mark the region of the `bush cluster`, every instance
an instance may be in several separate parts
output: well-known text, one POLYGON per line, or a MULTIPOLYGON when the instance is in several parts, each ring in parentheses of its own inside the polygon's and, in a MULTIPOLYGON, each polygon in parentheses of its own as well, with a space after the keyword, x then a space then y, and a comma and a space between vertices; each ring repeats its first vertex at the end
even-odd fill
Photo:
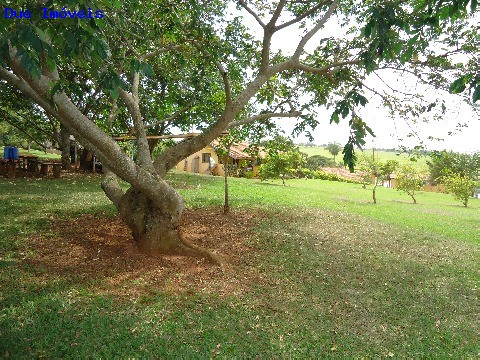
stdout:
POLYGON ((327 173, 323 171, 319 170, 311 170, 307 168, 301 168, 297 170, 296 174, 298 178, 303 178, 316 179, 332 181, 345 182, 350 183, 361 184, 361 182, 353 179, 345 178, 333 173, 327 173))

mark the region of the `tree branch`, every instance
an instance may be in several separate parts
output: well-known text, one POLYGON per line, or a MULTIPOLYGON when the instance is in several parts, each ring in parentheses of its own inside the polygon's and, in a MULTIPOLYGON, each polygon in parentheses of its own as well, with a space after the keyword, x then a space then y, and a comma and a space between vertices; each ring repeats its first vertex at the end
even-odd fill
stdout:
POLYGON ((148 129, 160 124, 163 124, 174 119, 181 114, 187 111, 192 107, 194 100, 192 99, 186 106, 181 109, 178 110, 171 115, 161 120, 153 122, 153 123, 146 125, 145 124, 145 129, 148 129))
POLYGON ((219 61, 216 61, 216 65, 222 77, 223 83, 224 81, 224 86, 226 98, 226 106, 230 108, 232 104, 231 91, 230 83, 228 78, 228 74, 227 72, 223 66, 219 61))
POLYGON ((51 80, 43 75, 38 79, 33 77, 23 69, 19 62, 19 59, 12 55, 10 61, 10 66, 15 74, 0 66, 0 76, 14 87, 33 100, 45 110, 47 114, 57 119, 66 125, 71 129, 74 136, 78 139, 82 139, 82 145, 94 150, 102 162, 114 168, 116 173, 121 174, 123 179, 134 184, 137 178, 137 169, 132 161, 127 158, 121 158, 121 160, 113 162, 113 158, 117 159, 117 154, 122 153, 122 151, 116 142, 107 135, 89 119, 75 106, 64 92, 58 92, 53 95, 53 100, 56 106, 54 109, 49 98, 51 90, 51 80))
POLYGON ((104 165, 102 168, 104 174, 104 178, 101 183, 101 186, 106 195, 112 202, 119 211, 120 209, 120 202, 124 194, 123 190, 121 188, 118 183, 117 176, 112 172, 104 165))
POLYGON ((278 118, 297 117, 302 115, 302 111, 292 111, 288 113, 276 113, 274 112, 261 114, 257 115, 247 118, 242 119, 237 121, 231 122, 228 125, 227 130, 238 126, 248 124, 256 121, 269 119, 272 118, 278 118))
POLYGON ((343 61, 335 62, 320 68, 316 68, 308 65, 303 64, 298 62, 295 66, 298 69, 307 72, 315 74, 326 74, 330 73, 330 71, 334 70, 346 65, 353 65, 361 63, 361 60, 350 60, 346 61, 343 61))
POLYGON ((184 46, 182 45, 177 45, 171 44, 166 47, 160 48, 144 55, 139 57, 140 62, 141 61, 145 61, 150 59, 163 53, 173 50, 181 49, 184 46))
POLYGON ((248 6, 244 0, 239 0, 239 3, 245 10, 251 14, 260 25, 264 29, 266 25, 265 24, 255 12, 248 6))
POLYGON ((225 108, 221 117, 204 132, 200 135, 190 139, 181 142, 163 152, 155 161, 154 165, 161 177, 170 169, 174 167, 180 161, 189 155, 198 151, 210 143, 222 133, 227 128, 229 123, 233 121, 235 117, 265 83, 274 75, 282 71, 294 68, 293 60, 289 60, 269 67, 265 74, 260 74, 245 87, 232 101, 232 106, 225 108))
POLYGON ((259 72, 261 74, 265 73, 268 69, 270 61, 270 53, 271 41, 272 37, 275 32, 275 25, 286 3, 286 0, 281 0, 277 6, 272 17, 269 22, 264 28, 264 33, 262 50, 261 61, 259 72))
POLYGON ((310 30, 307 34, 303 36, 298 45, 292 58, 293 60, 298 61, 303 51, 305 46, 310 39, 320 30, 329 19, 336 9, 338 5, 338 1, 334 0, 331 4, 326 12, 323 16, 314 27, 314 28, 310 30))
POLYGON ((54 117, 56 117, 56 113, 54 109, 50 105, 50 103, 37 94, 33 88, 22 78, 17 76, 6 69, 0 66, 0 77, 2 78, 15 88, 19 90, 24 94, 25 94, 33 100, 38 104, 49 114, 54 117))
POLYGON ((2 106, 0 106, 0 110, 4 112, 9 116, 6 116, 2 117, 5 121, 23 133, 30 139, 37 144, 43 148, 46 146, 39 141, 33 136, 29 134, 26 130, 18 126, 18 122, 13 121, 10 119, 10 115, 12 117, 22 118, 17 114, 12 112, 9 111, 11 110, 6 109, 2 106))
POLYGON ((277 21, 286 3, 286 0, 281 0, 277 6, 271 19, 267 25, 267 27, 270 27, 275 28, 276 21, 277 21))
POLYGON ((280 25, 275 28, 275 31, 278 31, 282 29, 292 25, 300 21, 313 14, 322 7, 326 4, 327 4, 329 0, 324 0, 306 12, 296 18, 289 21, 280 25))
POLYGON ((143 118, 140 111, 138 94, 139 74, 135 73, 133 82, 132 93, 134 94, 130 94, 123 89, 119 89, 120 96, 125 103, 132 117, 135 131, 135 136, 137 140, 138 150, 138 164, 143 167, 153 170, 152 160, 146 135, 146 131, 143 122, 143 118))
POLYGON ((395 89, 392 87, 387 83, 374 71, 374 75, 387 87, 392 91, 395 93, 395 92, 399 93, 403 95, 412 97, 416 95, 415 94, 403 92, 403 91, 396 89, 395 89))

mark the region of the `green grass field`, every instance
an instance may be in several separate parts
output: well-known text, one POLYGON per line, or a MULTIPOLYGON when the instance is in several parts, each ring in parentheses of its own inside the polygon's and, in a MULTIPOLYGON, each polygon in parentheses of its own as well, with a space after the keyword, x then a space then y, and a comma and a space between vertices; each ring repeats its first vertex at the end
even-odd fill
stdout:
MULTIPOLYGON (((103 273, 87 272, 105 248, 115 249, 115 243, 110 243, 80 267, 84 270, 48 264, 49 254, 42 253, 42 243, 57 247, 73 258, 82 245, 73 233, 70 242, 58 235, 58 222, 65 224, 62 235, 76 226, 89 235, 83 241, 94 241, 100 232, 77 222, 86 219, 113 221, 116 213, 100 189, 98 176, 76 176, 62 179, 0 179, 0 217, 0 357, 24 358, 39 357, 180 357, 184 358, 247 357, 342 358, 347 357, 478 358, 478 305, 480 225, 480 200, 472 198, 467 209, 446 194, 420 193, 417 205, 412 204, 408 196, 391 189, 381 188, 377 190, 378 206, 371 203, 371 191, 358 185, 317 180, 289 180, 285 188, 278 182, 263 183, 257 180, 231 179, 232 225, 247 217, 253 219, 253 228, 240 234, 238 242, 227 243, 218 251, 228 259, 229 249, 241 259, 221 269, 187 260, 175 259, 158 263, 146 259, 136 268, 133 259, 111 256, 103 273), (191 264, 189 272, 171 264, 191 264)), ((172 173, 168 180, 180 190, 191 213, 219 208, 223 203, 222 178, 172 173)), ((217 242, 214 228, 222 228, 228 219, 220 215, 214 220, 205 220, 205 235, 217 242)))
MULTIPOLYGON (((60 159, 61 157, 60 155, 51 153, 46 153, 43 151, 32 149, 30 151, 24 150, 26 149, 19 148, 19 154, 23 154, 34 155, 38 156, 41 159, 60 159)), ((4 151, 4 147, 0 145, 0 156, 3 157, 4 151)))
MULTIPOLYGON (((384 162, 388 160, 394 160, 398 161, 402 166, 407 164, 413 166, 418 169, 425 170, 427 169, 426 161, 429 160, 425 157, 420 157, 412 161, 408 154, 404 153, 399 153, 398 155, 394 152, 381 151, 375 150, 375 157, 384 162)), ((310 147, 304 146, 300 146, 300 151, 305 153, 309 156, 316 155, 321 155, 329 158, 333 158, 331 154, 323 147, 319 146, 314 146, 310 147)), ((356 150, 357 157, 360 159, 363 154, 367 156, 373 156, 373 150, 367 149, 363 151, 356 150)), ((336 160, 338 162, 342 162, 343 155, 341 153, 337 155, 336 160)))

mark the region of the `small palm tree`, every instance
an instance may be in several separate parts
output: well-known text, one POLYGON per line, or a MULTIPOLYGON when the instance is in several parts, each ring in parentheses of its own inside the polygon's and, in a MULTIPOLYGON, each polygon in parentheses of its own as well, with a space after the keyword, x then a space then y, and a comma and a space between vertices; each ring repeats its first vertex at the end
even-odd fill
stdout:
POLYGON ((341 145, 339 143, 333 142, 335 143, 329 143, 326 147, 326 151, 327 149, 332 156, 333 154, 333 159, 335 163, 335 159, 336 155, 338 155, 341 149, 341 145))

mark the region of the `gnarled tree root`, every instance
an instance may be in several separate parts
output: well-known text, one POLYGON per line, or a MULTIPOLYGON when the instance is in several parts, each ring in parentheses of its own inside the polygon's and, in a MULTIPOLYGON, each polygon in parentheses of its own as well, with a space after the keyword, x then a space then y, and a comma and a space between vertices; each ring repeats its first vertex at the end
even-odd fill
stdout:
POLYGON ((222 266, 224 265, 224 262, 220 256, 215 254, 210 251, 190 243, 186 240, 182 236, 179 231, 178 231, 173 244, 171 242, 168 246, 157 248, 159 247, 153 248, 148 246, 137 241, 137 245, 142 252, 150 256, 167 256, 171 255, 196 257, 197 258, 204 259, 208 262, 215 265, 222 266))
POLYGON ((223 266, 224 263, 221 257, 207 250, 189 243, 179 234, 179 236, 181 243, 180 252, 182 252, 177 255, 183 255, 202 258, 211 263, 215 265, 223 266))

